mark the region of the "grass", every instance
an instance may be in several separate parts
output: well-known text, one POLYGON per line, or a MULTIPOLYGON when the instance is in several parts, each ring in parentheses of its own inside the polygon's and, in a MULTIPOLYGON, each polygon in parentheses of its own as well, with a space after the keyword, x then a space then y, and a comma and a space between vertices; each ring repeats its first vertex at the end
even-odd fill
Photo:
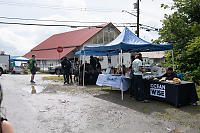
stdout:
POLYGON ((44 80, 48 80, 59 81, 63 81, 64 80, 63 76, 59 75, 61 76, 54 75, 56 76, 50 76, 41 78, 44 80))
MULTIPOLYGON (((59 77, 57 75, 53 76, 43 77, 43 80, 50 80, 59 81, 63 81, 64 80, 62 75, 59 76, 59 77)), ((197 94, 200 99, 200 86, 198 86, 196 85, 197 94)), ((114 86, 113 89, 115 89, 114 86)))

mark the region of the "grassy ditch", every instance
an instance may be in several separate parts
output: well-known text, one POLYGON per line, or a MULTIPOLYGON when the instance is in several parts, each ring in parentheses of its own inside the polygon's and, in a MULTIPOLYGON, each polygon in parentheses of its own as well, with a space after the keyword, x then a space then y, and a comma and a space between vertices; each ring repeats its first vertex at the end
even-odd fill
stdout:
MULTIPOLYGON (((63 81, 64 80, 62 75, 58 76, 57 75, 53 76, 43 77, 43 80, 48 80, 59 81, 63 81)), ((200 86, 197 86, 196 84, 196 88, 199 99, 200 97, 200 86)))
POLYGON ((44 80, 48 80, 59 81, 63 81, 64 79, 62 75, 59 76, 57 75, 53 76, 50 76, 41 78, 44 80))

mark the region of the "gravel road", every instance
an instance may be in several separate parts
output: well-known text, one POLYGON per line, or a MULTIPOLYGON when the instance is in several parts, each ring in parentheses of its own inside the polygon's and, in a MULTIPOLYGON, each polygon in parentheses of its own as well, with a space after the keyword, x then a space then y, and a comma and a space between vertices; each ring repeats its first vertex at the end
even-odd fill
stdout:
POLYGON ((17 75, 5 74, 0 77, 0 82, 3 88, 4 94, 3 106, 6 110, 2 109, 3 114, 6 114, 7 119, 12 123, 15 133, 90 133, 166 133, 173 132, 196 133, 200 132, 200 110, 199 106, 195 107, 190 106, 178 109, 167 104, 154 101, 150 103, 140 103, 129 97, 126 92, 123 101, 121 99, 119 90, 112 90, 109 88, 104 88, 103 91, 100 87, 94 86, 89 86, 85 87, 74 85, 63 86, 63 82, 47 81, 42 80, 42 77, 50 75, 40 74, 36 74, 36 84, 30 84, 30 75, 17 75))

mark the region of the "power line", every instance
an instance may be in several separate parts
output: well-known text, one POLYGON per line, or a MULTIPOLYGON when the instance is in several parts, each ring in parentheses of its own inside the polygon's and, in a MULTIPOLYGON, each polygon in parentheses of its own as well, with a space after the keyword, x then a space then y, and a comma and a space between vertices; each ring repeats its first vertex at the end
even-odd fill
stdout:
MULTIPOLYGON (((90 27, 103 28, 103 26, 93 26, 79 25, 67 25, 61 24, 63 25, 59 24, 39 24, 29 23, 25 23, 11 22, 4 22, 0 21, 0 24, 4 24, 15 25, 25 25, 32 26, 30 25, 35 26, 53 26, 64 27, 62 26, 67 27, 75 28, 84 27, 90 27)), ((118 27, 137 27, 135 26, 131 26, 119 25, 115 26, 118 27)))
MULTIPOLYGON (((42 22, 46 21, 60 23, 60 22, 65 23, 63 22, 67 23, 71 22, 76 23, 83 23, 88 24, 86 23, 91 24, 91 23, 93 24, 97 23, 102 24, 102 23, 104 24, 109 22, 98 22, 84 21, 86 22, 82 21, 72 21, 62 20, 64 21, 58 20, 49 20, 51 19, 45 20, 29 18, 25 18, 13 17, 8 17, 0 16, 0 19, 13 20, 32 21, 37 21, 41 22, 42 20, 42 22)), ((13 22, 7 22, 1 21, 0 24, 4 24, 21 25, 27 25, 44 26, 64 26, 73 28, 84 27, 94 27, 92 26, 85 26, 77 25, 79 26, 74 25, 60 24, 43 24, 29 23, 13 22)), ((137 23, 112 23, 118 26, 115 27, 136 27, 137 23)), ((142 24, 140 24, 140 25, 142 29, 146 29, 148 31, 158 31, 158 28, 157 28, 150 26, 142 24)))
POLYGON ((59 20, 55 20, 47 19, 49 20, 42 19, 44 20, 39 19, 25 18, 20 18, 16 17, 12 18, 13 17, 8 17, 0 16, 1 19, 5 19, 14 20, 22 20, 35 21, 45 21, 58 22, 68 22, 81 23, 108 23, 106 22, 89 22, 75 21, 69 21, 65 20, 63 21, 59 20))
MULTIPOLYGON (((35 21, 43 21, 58 22, 67 22, 82 23, 109 23, 104 21, 105 22, 98 21, 100 22, 90 21, 73 21, 61 20, 63 21, 59 20, 53 20, 49 19, 47 20, 43 19, 41 20, 41 19, 27 18, 12 17, 8 17, 0 16, 0 18, 4 19, 13 20, 22 20, 35 21)), ((134 25, 138 23, 112 23, 115 24, 130 25, 134 25)))
POLYGON ((11 22, 0 22, 0 24, 5 24, 18 25, 28 25, 41 26, 63 26, 72 27, 69 25, 60 25, 46 24, 39 24, 27 23, 23 23, 13 22, 15 23, 11 22))
MULTIPOLYGON (((103 28, 103 25, 102 27, 100 26, 90 26, 86 25, 88 26, 84 25, 69 25, 61 24, 63 25, 59 24, 41 24, 27 23, 10 22, 1 22, 0 20, 0 24, 4 24, 15 25, 20 25, 35 26, 41 26, 54 27, 52 26, 59 27, 66 27, 75 28, 86 27, 90 27, 103 28)), ((147 31, 157 31, 159 30, 152 27, 151 29, 146 27, 145 26, 141 24, 141 29, 145 29, 147 31)), ((138 27, 135 25, 116 25, 116 27, 138 27)))

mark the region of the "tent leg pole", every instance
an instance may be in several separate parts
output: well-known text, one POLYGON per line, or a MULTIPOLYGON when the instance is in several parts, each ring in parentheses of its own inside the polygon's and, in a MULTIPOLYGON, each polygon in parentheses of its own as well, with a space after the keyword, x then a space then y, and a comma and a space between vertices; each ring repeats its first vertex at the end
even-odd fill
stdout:
POLYGON ((83 61, 84 65, 83 72, 83 80, 82 83, 83 81, 83 86, 85 86, 85 82, 84 84, 85 80, 85 51, 84 49, 84 54, 83 59, 84 63, 83 61))
POLYGON ((121 90, 121 98, 123 101, 123 90, 121 90))
POLYGON ((121 73, 121 98, 123 101, 123 68, 122 64, 123 66, 122 57, 122 48, 121 51, 121 59, 120 63, 122 75, 121 73))

